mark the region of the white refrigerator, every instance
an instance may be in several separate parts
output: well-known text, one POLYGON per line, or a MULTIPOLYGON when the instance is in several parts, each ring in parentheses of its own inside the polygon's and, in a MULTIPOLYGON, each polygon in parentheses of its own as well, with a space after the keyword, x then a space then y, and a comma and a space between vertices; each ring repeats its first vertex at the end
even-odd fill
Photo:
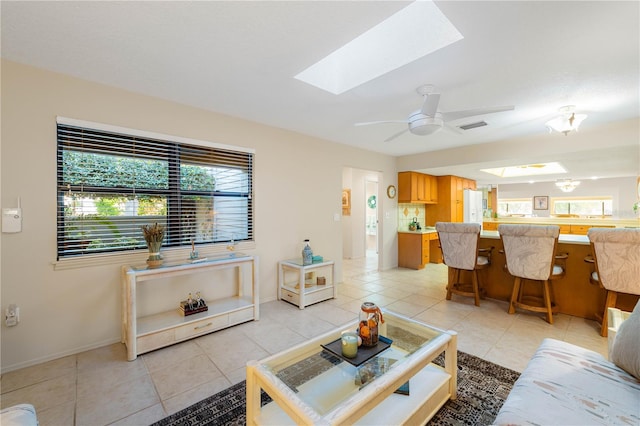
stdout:
POLYGON ((480 191, 465 189, 463 192, 463 221, 469 223, 478 223, 482 226, 483 218, 483 212, 482 199, 483 193, 480 191))

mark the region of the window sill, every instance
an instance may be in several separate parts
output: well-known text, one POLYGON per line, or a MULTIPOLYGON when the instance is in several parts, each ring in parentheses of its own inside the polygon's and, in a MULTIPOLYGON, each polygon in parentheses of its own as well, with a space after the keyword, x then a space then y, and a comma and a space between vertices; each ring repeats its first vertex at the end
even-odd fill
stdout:
MULTIPOLYGON (((97 255, 85 255, 51 262, 55 271, 95 267, 113 265, 143 265, 148 257, 148 252, 144 250, 137 250, 133 252, 101 254, 97 255)), ((188 259, 191 252, 189 248, 168 248, 161 251, 164 260, 168 262, 173 262, 188 259)), ((223 244, 199 246, 197 248, 200 258, 228 253, 227 246, 223 244)), ((234 247, 234 251, 243 251, 255 249, 255 241, 237 243, 234 247)))

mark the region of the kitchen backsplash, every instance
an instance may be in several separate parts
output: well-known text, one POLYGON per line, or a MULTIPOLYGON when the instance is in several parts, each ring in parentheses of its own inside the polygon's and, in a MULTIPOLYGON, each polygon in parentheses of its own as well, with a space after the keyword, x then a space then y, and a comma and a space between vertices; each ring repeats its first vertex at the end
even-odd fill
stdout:
POLYGON ((426 222, 425 209, 425 204, 398 203, 398 231, 409 231, 409 224, 416 218, 420 226, 424 228, 426 222))

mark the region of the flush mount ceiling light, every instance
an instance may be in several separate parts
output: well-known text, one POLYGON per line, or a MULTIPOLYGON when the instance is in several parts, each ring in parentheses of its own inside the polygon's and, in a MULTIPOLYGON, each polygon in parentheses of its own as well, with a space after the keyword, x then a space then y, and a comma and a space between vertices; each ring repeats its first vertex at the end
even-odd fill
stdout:
POLYGON ((572 192, 580 183, 580 181, 576 181, 569 179, 564 179, 556 181, 556 185, 561 191, 566 192, 572 192))
POLYGON ((575 106, 570 106, 565 106, 559 109, 561 115, 545 123, 551 133, 554 130, 560 133, 564 133, 566 137, 570 131, 577 131, 580 124, 588 116, 584 114, 575 114, 575 106))

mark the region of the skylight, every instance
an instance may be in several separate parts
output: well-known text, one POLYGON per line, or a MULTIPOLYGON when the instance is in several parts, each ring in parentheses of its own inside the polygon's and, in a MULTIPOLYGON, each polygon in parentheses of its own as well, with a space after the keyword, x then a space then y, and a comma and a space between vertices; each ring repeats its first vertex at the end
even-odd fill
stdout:
POLYGON ((412 3, 300 73, 295 78, 337 95, 360 85, 449 45, 463 38, 460 33, 431 0, 419 0, 412 3))
POLYGON ((501 168, 483 169, 481 171, 501 177, 516 177, 551 174, 566 173, 566 171, 561 164, 554 162, 549 163, 544 163, 505 167, 501 168))

